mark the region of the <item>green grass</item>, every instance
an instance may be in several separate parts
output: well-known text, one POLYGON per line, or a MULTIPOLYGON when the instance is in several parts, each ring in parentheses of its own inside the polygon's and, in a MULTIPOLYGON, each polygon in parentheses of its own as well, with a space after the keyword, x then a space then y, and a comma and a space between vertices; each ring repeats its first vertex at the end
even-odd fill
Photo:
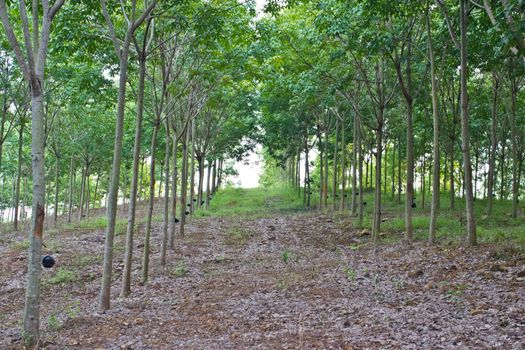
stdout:
MULTIPOLYGON (((62 229, 67 230, 97 231, 95 230, 105 229, 107 225, 107 218, 104 216, 100 216, 96 217, 92 217, 82 221, 74 223, 67 224, 62 227, 62 229)), ((115 230, 115 234, 118 236, 119 235, 125 234, 127 226, 127 219, 121 219, 117 218, 115 230)))
POLYGON ((229 227, 226 231, 226 238, 225 242, 230 245, 242 245, 246 244, 247 241, 250 236, 250 231, 245 228, 244 228, 239 225, 234 225, 229 227))
MULTIPOLYGON (((508 201, 494 201, 493 213, 489 218, 485 214, 487 205, 486 200, 475 200, 475 209, 478 238, 479 243, 512 243, 521 245, 525 244, 525 217, 514 219, 510 217, 512 203, 508 201)), ((466 234, 465 201, 461 198, 456 198, 454 211, 450 209, 450 200, 448 194, 442 194, 437 225, 437 240, 454 241, 461 241, 466 234)), ((381 223, 381 232, 387 235, 382 239, 385 243, 398 241, 404 234, 405 230, 404 207, 404 195, 401 199, 401 204, 397 204, 397 197, 392 199, 391 193, 382 196, 382 216, 387 219, 381 223)), ((428 240, 428 233, 431 195, 426 194, 425 208, 421 208, 421 194, 417 193, 416 198, 417 207, 413 211, 414 239, 419 240, 428 240)), ((374 195, 372 191, 366 191, 363 196, 367 204, 362 225, 353 220, 353 226, 358 229, 365 228, 370 229, 372 226, 374 195)))
POLYGON ((302 198, 297 196, 297 192, 292 188, 285 186, 272 186, 272 187, 245 189, 232 187, 223 189, 216 194, 210 204, 209 210, 200 210, 196 212, 196 216, 241 217, 262 217, 269 216, 277 212, 292 212, 304 210, 302 198))
POLYGON ((75 271, 63 268, 59 268, 53 277, 49 278, 48 282, 51 284, 65 284, 77 281, 78 279, 77 273, 75 271))

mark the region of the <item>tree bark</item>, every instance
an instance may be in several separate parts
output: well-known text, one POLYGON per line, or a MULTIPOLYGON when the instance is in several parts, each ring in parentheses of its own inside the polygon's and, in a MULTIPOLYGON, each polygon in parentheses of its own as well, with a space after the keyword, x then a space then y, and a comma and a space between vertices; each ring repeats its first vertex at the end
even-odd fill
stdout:
POLYGON ((166 256, 168 244, 168 237, 169 215, 169 206, 170 173, 170 138, 170 127, 168 117, 166 117, 165 126, 166 133, 165 140, 165 167, 164 172, 165 182, 164 189, 165 187, 164 200, 163 225, 161 248, 161 252, 160 263, 163 268, 166 264, 166 256))
MULTIPOLYGON (((13 206, 14 210, 14 216, 13 227, 14 231, 18 231, 19 213, 20 187, 21 173, 21 168, 23 152, 23 138, 24 124, 23 120, 20 125, 19 134, 18 149, 17 176, 16 178, 15 193, 13 206)), ((56 223, 56 218, 55 221, 56 223)))
POLYGON ((488 216, 492 215, 493 203, 494 185, 495 181, 494 180, 496 152, 497 145, 498 141, 497 134, 497 120, 498 98, 499 81, 495 72, 493 72, 493 88, 492 109, 491 132, 490 142, 491 141, 489 156, 489 165, 488 169, 487 190, 488 194, 487 203, 487 214, 488 216))
POLYGON ((151 154, 150 174, 149 193, 149 197, 147 217, 145 232, 144 245, 143 255, 142 274, 142 283, 145 284, 148 282, 149 273, 150 251, 150 243, 151 227, 155 196, 155 157, 157 145, 157 135, 160 122, 160 116, 157 116, 154 126, 151 142, 150 154, 151 154))
MULTIPOLYGON (((131 291, 131 271, 132 265, 136 210, 137 202, 137 194, 139 173, 138 170, 141 159, 140 155, 142 138, 142 126, 144 106, 145 79, 146 71, 146 55, 144 45, 142 50, 139 54, 139 79, 137 93, 137 108, 135 124, 134 146, 133 151, 132 174, 129 205, 128 218, 126 233, 124 265, 122 278, 121 293, 121 297, 127 297, 131 291)), ((141 176, 142 174, 143 163, 141 169, 141 176)))
POLYGON ((431 209, 429 231, 429 242, 434 244, 436 236, 436 229, 437 219, 439 212, 440 182, 440 161, 439 138, 439 121, 438 88, 435 69, 435 59, 431 29, 430 15, 427 8, 426 19, 426 23, 428 47, 431 69, 431 86, 433 127, 433 163, 432 186, 432 192, 431 209))
POLYGON ((191 133, 191 125, 192 121, 190 121, 186 128, 184 135, 184 140, 182 143, 182 153, 183 157, 181 179, 181 189, 180 212, 180 235, 184 238, 185 232, 186 215, 187 201, 188 173, 188 145, 190 141, 191 133))
POLYGON ((462 145, 464 172, 465 191, 466 199, 467 227, 467 234, 468 244, 472 246, 477 244, 476 225, 473 202, 472 183, 472 172, 470 156, 469 116, 468 103, 467 78, 468 74, 467 70, 468 66, 467 59, 467 29, 468 7, 468 0, 460 0, 460 17, 461 39, 461 46, 460 50, 461 54, 461 121, 462 145))

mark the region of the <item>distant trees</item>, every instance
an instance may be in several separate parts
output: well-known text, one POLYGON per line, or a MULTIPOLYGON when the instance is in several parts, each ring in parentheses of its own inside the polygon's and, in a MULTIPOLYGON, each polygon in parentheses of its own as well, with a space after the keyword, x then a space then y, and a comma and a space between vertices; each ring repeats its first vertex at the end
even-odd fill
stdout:
POLYGON ((424 206, 426 192, 432 193, 429 232, 429 241, 435 241, 441 194, 448 192, 452 210, 457 196, 465 198, 466 240, 471 246, 477 243, 474 200, 487 197, 486 214, 492 214, 494 194, 513 203, 512 217, 516 217, 523 183, 521 153, 523 126, 516 122, 514 109, 520 104, 523 71, 522 56, 523 31, 517 26, 518 4, 510 1, 425 1, 385 2, 328 0, 320 2, 270 1, 266 9, 273 15, 259 21, 260 57, 265 78, 261 84, 262 125, 265 131, 263 143, 282 165, 295 161, 294 142, 278 143, 283 132, 272 125, 277 121, 282 125, 292 125, 300 120, 309 120, 303 128, 310 132, 281 137, 290 141, 302 136, 302 144, 314 143, 319 159, 312 178, 302 182, 306 191, 312 180, 320 187, 319 207, 325 206, 327 176, 331 178, 332 195, 346 186, 345 179, 352 183, 350 213, 363 220, 356 194, 363 195, 359 183, 375 189, 374 218, 370 226, 374 236, 379 234, 382 208, 381 195, 390 181, 393 195, 397 194, 400 203, 402 190, 405 195, 406 239, 413 240, 412 212, 419 204, 424 206), (334 108, 348 116, 342 128, 351 131, 340 146, 338 128, 322 128, 327 112, 334 108), (344 150, 349 150, 352 161, 347 172, 337 164, 344 150), (420 192, 421 202, 415 200, 416 190, 420 192), (333 170, 326 167, 331 161, 333 170))

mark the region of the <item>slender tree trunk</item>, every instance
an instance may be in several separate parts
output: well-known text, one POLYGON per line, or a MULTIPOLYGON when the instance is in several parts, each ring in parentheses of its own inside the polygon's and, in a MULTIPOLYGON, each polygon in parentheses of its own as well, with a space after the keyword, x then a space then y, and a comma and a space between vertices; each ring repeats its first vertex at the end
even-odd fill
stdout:
POLYGON ((33 183, 32 208, 32 225, 30 239, 24 313, 24 334, 30 338, 25 342, 30 346, 35 344, 38 339, 39 329, 40 290, 42 249, 42 242, 45 214, 45 167, 44 163, 45 157, 45 145, 44 120, 45 116, 43 91, 41 90, 42 82, 39 78, 39 82, 31 85, 32 130, 31 134, 32 138, 32 179, 33 183))
POLYGON ((81 187, 79 203, 79 214, 78 219, 79 223, 81 221, 83 216, 84 216, 84 210, 85 190, 86 174, 87 170, 85 165, 82 169, 81 178, 81 187))
POLYGON ((204 171, 205 167, 204 162, 205 161, 204 157, 200 157, 198 161, 199 172, 198 185, 197 202, 197 206, 198 208, 202 208, 203 204, 204 179, 204 171))
POLYGON ((217 166, 217 161, 215 158, 213 162, 212 174, 212 178, 211 191, 212 195, 215 194, 216 188, 216 184, 217 166))
POLYGON ((68 196, 69 196, 68 211, 68 215, 67 222, 70 223, 71 221, 72 207, 73 201, 74 181, 75 176, 74 167, 74 157, 72 154, 70 164, 70 178, 68 196))
POLYGON ((209 209, 210 193, 211 183, 211 179, 210 181, 211 174, 212 162, 210 161, 208 161, 207 173, 206 190, 206 209, 209 209))
POLYGON ((395 164, 396 159, 395 157, 396 151, 396 147, 395 140, 394 138, 394 143, 392 149, 392 163, 391 182, 392 196, 392 200, 394 200, 396 191, 395 184, 395 164))
POLYGON ((178 172, 177 159, 177 153, 178 149, 177 144, 177 133, 175 129, 173 130, 172 149, 173 158, 172 189, 172 193, 171 214, 169 232, 169 248, 174 251, 174 241, 175 237, 176 225, 177 193, 178 172))
POLYGON ((364 206, 363 195, 364 197, 363 188, 363 157, 362 138, 362 134, 361 123, 360 119, 357 119, 357 138, 358 166, 359 186, 358 193, 359 191, 358 212, 358 217, 359 225, 363 225, 364 211, 364 206))
POLYGON ((439 121, 438 88, 435 69, 435 59, 432 36, 431 33, 431 25, 429 13, 427 11, 426 16, 426 25, 428 41, 428 47, 431 69, 431 90, 432 102, 433 124, 433 163, 432 186, 432 192, 431 209, 429 231, 429 242, 434 244, 436 237, 436 230, 437 218, 439 214, 440 180, 440 161, 439 138, 439 121))
POLYGON ((21 170, 22 159, 23 151, 23 140, 24 122, 22 121, 20 125, 19 134, 18 151, 17 174, 15 188, 15 193, 13 206, 14 210, 14 216, 13 227, 14 231, 18 231, 19 211, 20 190, 21 170))
POLYGON ((401 139, 399 136, 398 143, 398 174, 397 179, 398 183, 397 202, 400 206, 401 202, 402 184, 401 170, 402 172, 401 163, 401 139))
POLYGON ((196 126, 194 122, 192 122, 191 143, 191 162, 190 177, 191 175, 190 184, 190 213, 193 214, 195 209, 195 201, 196 203, 195 196, 195 145, 196 137, 195 139, 196 130, 196 126))
POLYGON ((384 162, 384 182, 383 187, 384 185, 384 191, 385 195, 387 194, 388 180, 387 181, 388 171, 388 141, 385 141, 384 162))
POLYGON ((337 206, 336 196, 337 194, 337 155, 338 151, 339 135, 339 125, 340 123, 337 116, 336 115, 335 120, 336 127, 335 134, 334 152, 333 159, 333 179, 332 186, 332 210, 335 211, 337 206))
POLYGON ((60 158, 56 156, 55 173, 55 189, 54 210, 54 222, 55 226, 57 224, 58 212, 58 207, 59 199, 58 201, 59 193, 59 178, 60 172, 59 174, 60 166, 59 168, 60 158))
POLYGON ((191 133, 191 125, 192 121, 190 121, 186 129, 184 136, 184 140, 182 144, 182 153, 183 157, 181 179, 181 189, 180 212, 180 235, 184 238, 185 232, 186 215, 187 201, 188 173, 188 145, 190 141, 191 133))
POLYGON ((143 181, 144 163, 144 159, 141 158, 140 161, 140 176, 139 187, 138 196, 138 200, 139 204, 142 200, 143 188, 143 181))
POLYGON ((324 174, 324 153, 322 143, 322 135, 320 130, 320 126, 318 125, 317 129, 318 133, 319 154, 320 164, 320 173, 319 194, 319 208, 321 209, 323 206, 323 196, 324 174))
POLYGON ((500 174, 500 200, 502 200, 506 198, 505 186, 506 180, 506 168, 505 164, 506 154, 505 152, 506 148, 506 134, 502 139, 501 153, 500 160, 500 169, 501 167, 500 174))
POLYGON ((491 143, 489 155, 489 165, 488 170, 487 189, 488 193, 487 204, 487 215, 492 215, 493 204, 494 184, 494 180, 496 152, 497 144, 498 140, 497 135, 497 122, 498 96, 499 82, 495 72, 493 72, 493 89, 492 110, 491 133, 491 137, 490 139, 491 143))
POLYGON ((164 172, 165 182, 164 186, 165 190, 164 197, 163 229, 162 236, 161 251, 161 255, 160 262, 162 267, 165 267, 166 263, 166 256, 168 245, 168 237, 169 215, 169 206, 170 172, 170 141, 171 137, 169 132, 170 128, 168 118, 165 123, 166 136, 165 139, 165 167, 164 172))
POLYGON ((310 208, 311 202, 311 191, 309 167, 309 156, 308 158, 309 153, 308 140, 307 133, 305 131, 305 183, 306 203, 306 204, 308 208, 310 208))
POLYGON ((375 188, 374 211, 374 218, 372 230, 372 236, 375 241, 378 238, 380 230, 381 218, 381 193, 382 189, 381 184, 382 171, 381 173, 382 159, 383 128, 382 119, 383 121, 383 109, 380 108, 380 116, 378 122, 378 128, 376 131, 376 150, 377 148, 375 167, 376 167, 375 176, 375 188))
POLYGON ((157 198, 159 198, 160 199, 162 191, 163 182, 164 178, 164 161, 162 158, 160 161, 160 176, 157 198))
POLYGON ((358 116, 354 113, 353 124, 353 138, 352 143, 353 141, 352 160, 352 185, 351 212, 352 216, 355 216, 357 212, 357 173, 358 149, 359 145, 358 140, 360 139, 358 135, 358 116))
POLYGON ((511 121, 510 119, 511 127, 511 136, 512 158, 512 164, 513 162, 512 171, 512 218, 516 219, 518 214, 519 181, 519 167, 518 142, 519 142, 517 133, 516 122, 516 103, 519 87, 515 77, 512 77, 511 88, 511 121))
POLYGON ((346 175, 346 156, 347 150, 345 133, 346 127, 346 113, 343 113, 341 123, 341 178, 340 199, 339 208, 342 214, 345 209, 346 175))
POLYGON ((142 186, 142 176, 143 164, 140 156, 142 137, 142 126, 144 106, 145 81, 146 69, 146 57, 143 49, 139 54, 139 80, 137 94, 137 110, 135 124, 135 130, 133 154, 132 173, 127 227, 126 230, 126 236, 124 266, 122 278, 121 293, 121 297, 127 297, 131 291, 131 276, 133 252, 135 224, 135 219, 137 202, 138 174, 139 163, 141 163, 141 188, 142 186))
POLYGON ((122 190, 122 212, 125 213, 126 211, 126 202, 127 194, 128 176, 128 169, 126 165, 124 167, 124 184, 122 190))
MULTIPOLYGON (((322 187, 323 191, 323 207, 327 207, 328 189, 329 168, 328 159, 329 159, 328 154, 328 147, 329 127, 328 125, 325 131, 325 141, 324 145, 325 163, 324 169, 325 169, 324 183, 322 187)), ((331 124, 330 119, 328 123, 329 125, 331 124)))
POLYGON ((150 251, 150 242, 151 230, 152 216, 154 207, 155 193, 155 166, 156 164, 155 157, 157 145, 157 138, 158 130, 160 122, 160 116, 157 116, 154 126, 151 142, 150 154, 151 154, 150 174, 149 193, 149 199, 147 217, 145 233, 144 244, 143 256, 142 271, 142 283, 145 284, 148 282, 149 273, 150 251))
POLYGON ((472 172, 470 156, 469 116, 468 105, 468 101, 467 80, 468 76, 467 67, 467 28, 468 6, 468 0, 460 0, 460 17, 461 39, 461 123, 462 145, 464 172, 466 201, 467 223, 467 234, 468 244, 472 246, 477 244, 475 215, 473 203, 472 182, 472 172))
POLYGON ((96 184, 95 182, 95 187, 93 195, 93 198, 92 209, 95 209, 96 207, 97 200, 97 196, 99 185, 100 176, 97 173, 96 176, 97 174, 96 184))

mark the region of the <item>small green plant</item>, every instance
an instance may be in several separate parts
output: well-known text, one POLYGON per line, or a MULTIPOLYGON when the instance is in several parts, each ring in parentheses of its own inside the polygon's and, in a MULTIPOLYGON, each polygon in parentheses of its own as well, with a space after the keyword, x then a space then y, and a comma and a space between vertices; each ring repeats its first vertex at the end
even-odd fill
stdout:
POLYGON ((80 301, 76 301, 70 304, 66 307, 65 312, 68 318, 72 319, 78 317, 78 316, 80 313, 80 301))
POLYGON ((395 279, 393 282, 394 288, 399 291, 399 290, 403 289, 404 285, 404 281, 400 279, 395 279))
POLYGON ((12 243, 11 246, 13 250, 21 251, 26 250, 29 248, 30 243, 29 239, 26 239, 22 240, 18 240, 12 243))
POLYGON ((352 282, 354 282, 357 276, 357 271, 349 267, 346 267, 344 270, 345 273, 348 280, 352 282))
POLYGON ((184 262, 179 262, 175 267, 172 272, 172 275, 176 278, 180 278, 185 276, 188 272, 188 270, 184 262))
POLYGON ((355 251, 359 250, 360 246, 359 244, 352 244, 348 246, 349 249, 353 251, 355 251))
POLYGON ((286 264, 287 264, 290 258, 290 252, 287 250, 285 250, 282 254, 281 259, 282 257, 282 261, 286 264))
POLYGON ((247 241, 249 236, 249 232, 245 229, 239 226, 231 226, 226 232, 226 243, 230 245, 244 245, 247 241))
POLYGON ((50 329, 50 330, 55 331, 55 332, 59 330, 61 325, 59 320, 56 314, 51 314, 48 319, 48 325, 50 329))
POLYGON ((49 279, 49 283, 54 284, 64 284, 74 282, 78 280, 78 277, 75 271, 66 269, 64 268, 59 268, 54 276, 49 279))

